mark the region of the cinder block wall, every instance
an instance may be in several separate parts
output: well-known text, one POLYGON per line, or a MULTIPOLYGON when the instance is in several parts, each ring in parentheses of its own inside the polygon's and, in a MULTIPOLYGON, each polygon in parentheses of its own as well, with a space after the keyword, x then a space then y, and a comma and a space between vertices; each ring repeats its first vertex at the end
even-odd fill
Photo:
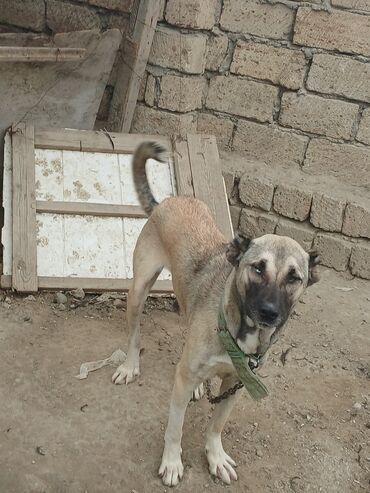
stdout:
MULTIPOLYGON (((132 0, 0 0, 0 33, 17 32, 48 34, 93 29, 104 30, 117 27, 124 35, 127 27, 132 0)), ((116 77, 116 67, 113 68, 98 114, 97 119, 105 122, 108 117, 109 108, 116 77)))
POLYGON ((355 275, 370 279, 370 0, 309 0, 304 2, 285 0, 165 0, 163 4, 163 13, 157 28, 133 123, 133 132, 183 134, 192 131, 215 134, 221 148, 234 225, 248 234, 257 235, 272 232, 293 236, 307 248, 314 247, 320 252, 323 264, 341 271, 348 269, 355 275), (242 158, 231 158, 237 152, 242 158))

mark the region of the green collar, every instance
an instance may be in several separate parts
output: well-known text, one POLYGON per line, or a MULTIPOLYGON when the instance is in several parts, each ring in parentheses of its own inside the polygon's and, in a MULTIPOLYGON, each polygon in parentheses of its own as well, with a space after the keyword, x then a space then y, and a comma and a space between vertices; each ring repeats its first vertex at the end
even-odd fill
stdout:
POLYGON ((252 368, 257 368, 261 355, 258 356, 245 354, 240 348, 228 330, 223 307, 222 297, 219 310, 218 319, 218 331, 220 339, 231 360, 241 382, 254 400, 262 399, 268 395, 268 391, 266 387, 259 378, 252 370, 252 368))

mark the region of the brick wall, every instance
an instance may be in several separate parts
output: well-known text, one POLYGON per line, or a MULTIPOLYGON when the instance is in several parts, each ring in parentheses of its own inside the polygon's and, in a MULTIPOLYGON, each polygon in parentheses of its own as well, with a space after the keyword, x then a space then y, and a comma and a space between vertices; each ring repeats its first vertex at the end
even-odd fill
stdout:
MULTIPOLYGON (((31 32, 50 35, 60 32, 67 32, 90 29, 97 29, 102 31, 111 28, 118 28, 124 33, 127 27, 132 0, 0 0, 0 33, 15 32, 31 32)), ((108 118, 109 107, 115 82, 115 70, 113 70, 98 113, 98 120, 104 120, 108 118)))
POLYGON ((370 279, 370 0, 311 0, 305 1, 273 0, 163 0, 163 13, 157 28, 133 123, 133 131, 139 132, 183 134, 192 131, 215 134, 222 154, 234 225, 249 234, 256 235, 272 232, 293 236, 307 248, 315 247, 321 255, 323 264, 341 270, 349 269, 355 275, 370 279))

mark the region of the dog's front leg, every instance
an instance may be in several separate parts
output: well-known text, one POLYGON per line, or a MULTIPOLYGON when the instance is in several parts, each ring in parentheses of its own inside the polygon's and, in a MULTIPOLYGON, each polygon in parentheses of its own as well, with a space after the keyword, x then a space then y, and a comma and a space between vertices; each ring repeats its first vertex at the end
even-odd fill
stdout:
POLYGON ((159 469, 159 474, 162 478, 164 484, 170 486, 175 486, 182 478, 184 469, 181 458, 181 441, 184 418, 187 406, 192 396, 193 389, 200 383, 192 376, 194 375, 181 360, 177 367, 174 385, 172 393, 167 428, 165 434, 165 445, 161 465, 159 469))
MULTIPOLYGON (((230 484, 232 480, 237 480, 237 475, 234 469, 236 465, 234 461, 223 449, 221 438, 221 433, 235 403, 238 396, 235 394, 230 396, 226 399, 216 404, 212 418, 207 432, 206 447, 206 452, 209 465, 209 469, 211 474, 218 477, 226 484, 230 484)), ((221 394, 233 386, 236 382, 235 377, 225 377, 222 381, 220 393, 221 394)))

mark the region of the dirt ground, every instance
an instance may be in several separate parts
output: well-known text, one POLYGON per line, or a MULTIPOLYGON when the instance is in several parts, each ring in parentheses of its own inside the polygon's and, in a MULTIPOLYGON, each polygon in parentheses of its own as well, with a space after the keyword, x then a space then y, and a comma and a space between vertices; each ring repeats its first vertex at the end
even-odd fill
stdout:
MULTIPOLYGON (((169 301, 149 302, 143 320, 143 340, 142 375, 138 381, 128 386, 115 386, 110 383, 113 368, 103 368, 83 380, 75 379, 80 363, 109 356, 115 349, 128 347, 124 307, 116 308, 114 300, 61 310, 54 304, 52 294, 42 294, 30 299, 8 294, 5 301, 0 302, 0 493, 65 493, 136 493, 169 491, 157 477, 175 365, 179 359, 184 338, 178 315, 169 309, 169 301)), ((325 270, 320 283, 308 290, 279 342, 273 346, 271 357, 261 373, 271 395, 260 403, 253 403, 244 392, 224 431, 224 448, 237 462, 238 481, 228 488, 209 475, 204 450, 204 434, 212 409, 205 399, 189 405, 184 427, 183 454, 185 477, 176 492, 226 491, 262 493, 269 492, 306 492, 345 493, 370 491, 370 283, 325 270)))

